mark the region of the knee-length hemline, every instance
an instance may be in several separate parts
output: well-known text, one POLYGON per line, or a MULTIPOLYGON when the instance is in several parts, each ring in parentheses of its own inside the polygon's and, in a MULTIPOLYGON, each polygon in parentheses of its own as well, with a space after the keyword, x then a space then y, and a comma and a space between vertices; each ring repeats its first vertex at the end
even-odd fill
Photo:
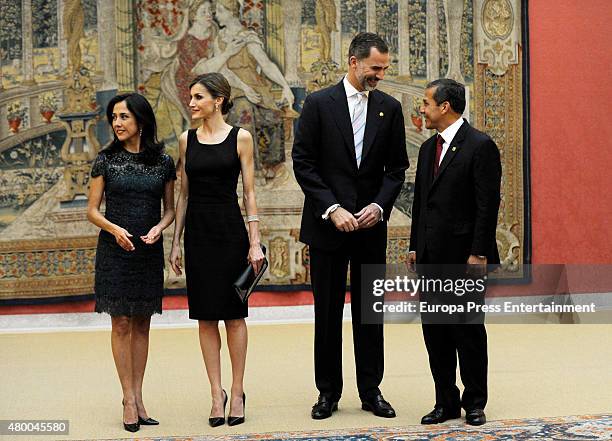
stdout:
POLYGON ((186 211, 184 244, 185 250, 185 266, 190 319, 199 320, 228 320, 248 317, 248 305, 241 302, 232 285, 248 264, 247 258, 249 247, 248 233, 237 201, 236 188, 241 167, 237 151, 238 127, 233 127, 225 140, 218 144, 203 144, 198 141, 195 128, 189 131, 186 155, 185 168, 189 182, 188 206, 186 211))

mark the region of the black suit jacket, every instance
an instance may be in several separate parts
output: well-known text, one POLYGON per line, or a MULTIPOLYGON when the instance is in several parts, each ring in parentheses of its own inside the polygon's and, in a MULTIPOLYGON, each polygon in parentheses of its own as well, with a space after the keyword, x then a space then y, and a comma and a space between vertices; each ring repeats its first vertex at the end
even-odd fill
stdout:
POLYGON ((420 149, 415 183, 410 244, 410 251, 416 251, 417 263, 438 263, 465 264, 470 254, 486 256, 489 264, 499 264, 499 256, 495 236, 500 199, 501 164, 499 151, 494 141, 487 135, 470 126, 465 120, 452 141, 440 165, 438 176, 434 178, 433 173, 436 145, 436 135, 423 143, 420 149))
MULTIPOLYGON (((322 216, 329 207, 337 203, 351 213, 355 213, 374 201, 383 208, 385 221, 389 218, 392 207, 405 179, 405 171, 409 165, 406 149, 404 120, 400 102, 381 91, 373 90, 369 94, 361 164, 357 168, 352 128, 345 89, 342 81, 336 85, 310 94, 306 99, 296 128, 292 155, 295 176, 305 195, 300 237, 301 242, 323 249, 332 250, 341 246, 354 233, 345 233, 338 231, 330 220, 323 220, 322 216)), ((369 230, 367 235, 373 239, 386 240, 386 222, 381 222, 369 230)))

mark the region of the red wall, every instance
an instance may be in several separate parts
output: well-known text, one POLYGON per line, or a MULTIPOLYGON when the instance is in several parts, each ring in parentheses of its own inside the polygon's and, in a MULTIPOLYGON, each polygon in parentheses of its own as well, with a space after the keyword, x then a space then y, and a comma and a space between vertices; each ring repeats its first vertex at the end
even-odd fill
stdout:
POLYGON ((529 0, 531 127, 531 171, 533 263, 612 263, 612 54, 612 33, 609 22, 612 17, 612 0, 529 0))

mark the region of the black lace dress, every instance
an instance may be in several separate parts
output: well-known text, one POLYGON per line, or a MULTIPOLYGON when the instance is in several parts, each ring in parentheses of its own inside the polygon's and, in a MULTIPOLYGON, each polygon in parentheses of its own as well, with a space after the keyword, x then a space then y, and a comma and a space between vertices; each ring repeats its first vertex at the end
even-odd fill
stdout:
POLYGON ((104 176, 106 206, 105 217, 111 222, 125 229, 132 235, 130 239, 135 246, 135 251, 126 251, 117 244, 113 235, 103 230, 99 234, 95 264, 95 312, 107 312, 112 316, 150 316, 155 313, 161 313, 162 309, 164 255, 163 248, 163 237, 150 246, 139 239, 161 220, 161 202, 163 198, 165 184, 172 179, 176 179, 175 165, 171 157, 163 153, 154 164, 146 164, 143 160, 142 154, 129 152, 123 148, 114 151, 106 149, 99 153, 93 164, 91 172, 91 177, 104 176))

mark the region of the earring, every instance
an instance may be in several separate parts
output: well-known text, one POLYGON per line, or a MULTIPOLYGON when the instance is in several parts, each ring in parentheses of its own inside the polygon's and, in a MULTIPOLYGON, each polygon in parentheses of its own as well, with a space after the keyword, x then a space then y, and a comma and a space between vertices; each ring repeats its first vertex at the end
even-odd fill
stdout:
POLYGON ((140 128, 139 131, 139 136, 142 137, 142 128, 140 128))
POLYGON ((219 110, 219 106, 217 103, 215 106, 215 111, 218 111, 219 110))

